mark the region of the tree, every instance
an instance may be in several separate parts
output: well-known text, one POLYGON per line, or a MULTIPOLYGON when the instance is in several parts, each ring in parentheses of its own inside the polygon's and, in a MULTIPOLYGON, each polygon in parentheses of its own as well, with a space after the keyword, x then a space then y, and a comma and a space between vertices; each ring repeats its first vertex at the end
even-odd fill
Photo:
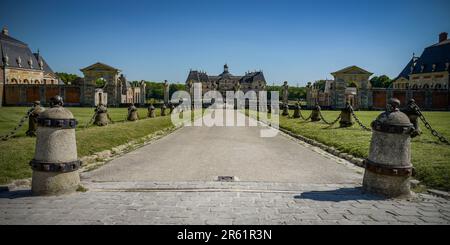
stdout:
POLYGON ((386 75, 382 75, 380 76, 376 76, 371 79, 370 78, 370 82, 372 86, 372 87, 377 88, 387 88, 391 85, 393 81, 387 76, 386 75))
POLYGON ((80 77, 75 74, 71 74, 62 72, 56 72, 55 74, 66 84, 72 84, 77 80, 81 79, 80 77))

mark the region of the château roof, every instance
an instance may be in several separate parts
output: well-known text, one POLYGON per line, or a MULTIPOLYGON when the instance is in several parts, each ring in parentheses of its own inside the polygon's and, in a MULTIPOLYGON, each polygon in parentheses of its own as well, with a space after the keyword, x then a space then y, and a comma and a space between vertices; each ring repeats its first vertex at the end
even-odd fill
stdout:
POLYGON ((443 38, 446 40, 441 40, 437 43, 425 48, 421 56, 419 57, 413 57, 408 63, 395 80, 402 77, 408 79, 410 74, 419 74, 424 73, 449 71, 448 65, 446 64, 450 63, 450 40, 443 38))
POLYGON ((235 76, 228 72, 228 65, 225 64, 224 68, 224 72, 218 75, 214 76, 209 76, 206 72, 202 72, 194 70, 191 70, 188 75, 186 82, 191 81, 191 80, 197 82, 206 83, 212 81, 218 81, 224 79, 228 80, 233 82, 238 81, 241 83, 251 83, 255 81, 266 81, 262 71, 250 72, 247 73, 243 76, 235 76))
POLYGON ((30 49, 27 44, 12 37, 2 31, 0 34, 0 66, 5 66, 5 59, 7 58, 8 62, 7 67, 27 69, 37 70, 41 70, 39 66, 39 62, 42 61, 44 73, 49 74, 47 73, 53 74, 53 71, 44 59, 37 53, 33 53, 30 49), (18 61, 20 56, 20 66, 18 61))

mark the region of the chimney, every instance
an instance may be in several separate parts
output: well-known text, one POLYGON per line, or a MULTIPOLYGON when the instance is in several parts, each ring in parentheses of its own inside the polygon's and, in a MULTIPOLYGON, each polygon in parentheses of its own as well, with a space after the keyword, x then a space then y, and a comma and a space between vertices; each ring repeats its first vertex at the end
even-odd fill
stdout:
POLYGON ((447 32, 443 32, 439 34, 439 43, 440 43, 447 40, 448 36, 448 33, 447 32))
POLYGON ((2 30, 2 34, 6 35, 7 37, 9 34, 8 29, 5 25, 2 30))

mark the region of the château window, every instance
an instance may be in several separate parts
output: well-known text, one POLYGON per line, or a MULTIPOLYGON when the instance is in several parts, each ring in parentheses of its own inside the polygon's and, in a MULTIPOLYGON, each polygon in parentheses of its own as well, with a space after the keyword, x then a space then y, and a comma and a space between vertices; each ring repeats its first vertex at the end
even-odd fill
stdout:
POLYGON ((23 79, 23 83, 28 84, 30 83, 29 80, 25 79, 24 81, 23 79))
POLYGON ((11 83, 18 84, 18 80, 14 78, 12 78, 11 81, 11 83))

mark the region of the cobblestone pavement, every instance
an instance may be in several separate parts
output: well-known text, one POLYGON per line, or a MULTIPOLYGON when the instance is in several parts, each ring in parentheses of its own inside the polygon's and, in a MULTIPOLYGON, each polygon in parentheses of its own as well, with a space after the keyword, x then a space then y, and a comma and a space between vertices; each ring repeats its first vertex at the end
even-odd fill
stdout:
POLYGON ((421 193, 410 200, 387 200, 378 196, 363 194, 359 186, 350 184, 310 184, 255 182, 84 182, 89 191, 56 197, 32 197, 29 190, 20 190, 0 193, 0 224, 446 224, 450 224, 450 201, 421 193))

